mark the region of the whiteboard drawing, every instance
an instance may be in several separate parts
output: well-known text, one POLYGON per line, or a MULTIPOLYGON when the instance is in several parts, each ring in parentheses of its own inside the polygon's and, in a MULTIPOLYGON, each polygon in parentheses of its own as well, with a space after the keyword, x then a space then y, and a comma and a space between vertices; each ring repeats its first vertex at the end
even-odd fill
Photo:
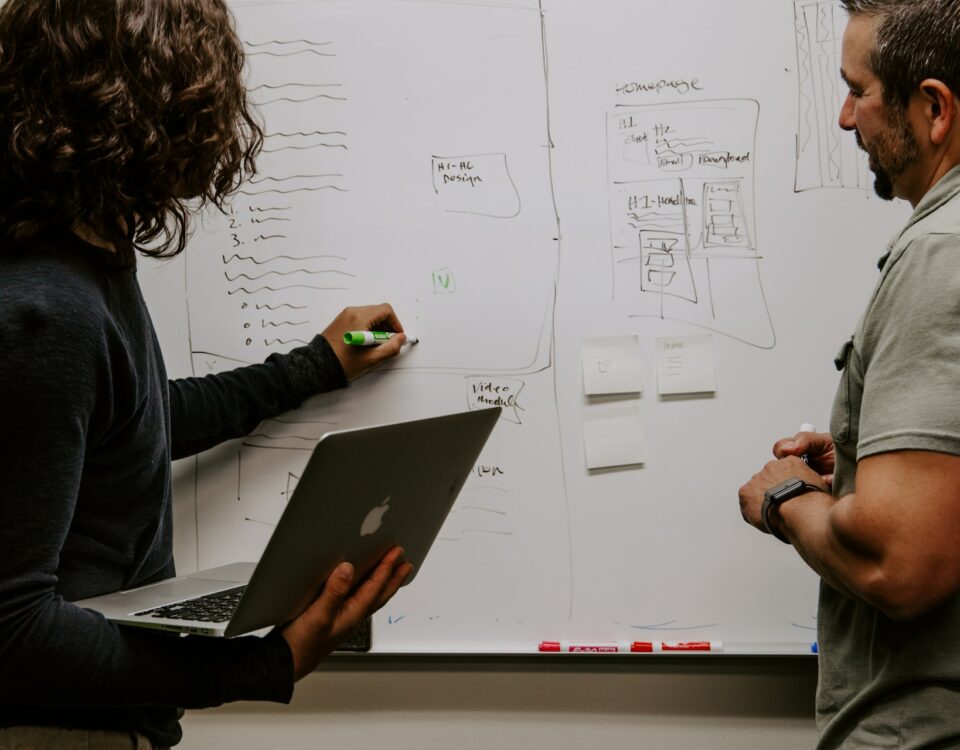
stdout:
POLYGON ((528 593, 545 570, 570 570, 569 536, 552 367, 553 320, 559 260, 559 227, 552 191, 541 12, 538 6, 331 0, 237 4, 234 11, 249 54, 249 88, 262 116, 266 137, 256 176, 242 187, 224 216, 210 211, 192 240, 185 260, 190 356, 197 376, 255 362, 309 341, 345 306, 390 301, 407 329, 421 340, 382 371, 259 426, 250 437, 201 459, 196 475, 197 564, 204 567, 228 560, 255 559, 266 543, 315 444, 326 431, 500 405, 504 415, 435 545, 420 584, 402 592, 383 615, 392 627, 377 638, 382 647, 421 631, 436 639, 463 639, 504 612, 568 616, 572 594, 568 576, 558 575, 555 588, 528 593), (472 625, 454 624, 447 610, 463 615, 462 596, 441 593, 455 581, 471 581, 476 618, 472 625), (559 541, 543 554, 541 518, 555 518, 559 541), (488 557, 493 542, 497 561, 475 582, 477 555, 488 557), (525 430, 550 435, 530 459, 525 430), (478 77, 474 59, 500 59, 478 77), (522 592, 515 601, 501 594, 511 586, 522 592), (515 119, 488 116, 511 111, 515 119))
POLYGON ((475 377, 467 379, 467 403, 468 409, 473 410, 500 406, 503 410, 502 418, 518 424, 522 423, 521 413, 524 409, 520 401, 521 393, 525 385, 524 380, 513 378, 487 378, 475 377))
POLYGON ((432 13, 414 3, 357 5, 334 3, 251 5, 236 8, 249 55, 250 90, 266 125, 265 148, 258 162, 259 174, 241 188, 226 218, 211 211, 194 243, 203 249, 188 254, 190 289, 203 298, 191 301, 191 342, 196 356, 254 362, 308 339, 347 304, 389 298, 404 320, 414 321, 423 345, 392 367, 435 372, 533 372, 549 366, 555 283, 559 254, 542 111, 536 119, 530 116, 544 98, 541 66, 540 95, 525 102, 517 90, 532 82, 525 75, 510 81, 505 68, 491 68, 491 80, 466 92, 458 82, 458 66, 468 65, 468 49, 487 55, 480 31, 465 33, 475 15, 483 29, 519 12, 540 22, 535 8, 479 10, 456 3, 432 13), (439 69, 428 56, 398 57, 389 76, 369 64, 402 40, 415 48, 436 49, 449 62, 439 69), (492 127, 485 112, 516 111, 517 121, 492 127), (447 48, 454 44, 428 31, 444 28, 464 42, 453 55, 447 48), (521 199, 518 178, 538 187, 521 199), (495 294, 504 302, 474 315, 495 294), (464 329, 471 330, 471 344, 457 343, 464 329), (375 7, 380 22, 363 26, 375 7), (306 28, 323 29, 323 36, 303 35, 306 28), (523 236, 523 253, 511 251, 523 236), (391 20, 404 30, 386 29, 391 20))
POLYGON ((467 213, 494 218, 513 218, 520 214, 521 206, 520 195, 509 173, 506 154, 484 154, 468 156, 433 157, 433 168, 434 190, 441 201, 445 211, 467 213))
POLYGON ((846 88, 840 76, 842 39, 847 20, 846 14, 836 0, 795 0, 795 28, 796 32, 799 94, 799 114, 797 138, 797 164, 795 186, 796 193, 819 188, 839 188, 868 189, 872 183, 865 153, 857 147, 854 139, 841 132, 837 123, 846 95, 846 88))
POLYGON ((229 0, 251 57, 248 84, 262 109, 266 140, 258 171, 225 215, 204 215, 185 254, 156 265, 155 289, 145 289, 171 376, 202 375, 253 362, 311 339, 343 305, 390 301, 419 343, 393 365, 258 426, 250 436, 175 464, 176 557, 181 572, 259 556, 319 436, 328 431, 499 404, 504 411, 414 585, 406 588, 374 619, 374 651, 501 653, 549 639, 723 639, 726 650, 790 643, 809 653, 818 579, 798 560, 744 525, 729 498, 781 430, 827 407, 837 383, 818 332, 859 311, 851 295, 828 294, 821 304, 803 307, 805 289, 845 289, 857 281, 838 260, 838 248, 863 260, 903 223, 855 193, 818 190, 794 193, 797 117, 793 105, 795 8, 808 6, 748 0, 733 13, 710 2, 658 5, 654 24, 648 4, 617 0, 507 0, 229 0), (654 338, 713 334, 718 386, 716 397, 661 397, 650 379, 654 338), (582 414, 623 402, 640 409, 646 453, 643 467, 587 470, 582 414), (620 362, 604 354, 579 362, 583 339, 601 334, 639 337, 647 393, 588 397, 581 368, 608 380, 620 362), (875 242, 863 243, 853 227, 869 227, 875 242), (776 338, 764 298, 765 286, 775 311, 776 338), (712 23, 689 23, 692 9, 712 23))
POLYGON ((755 239, 753 198, 756 130, 760 107, 754 100, 719 100, 673 104, 618 107, 608 115, 608 159, 615 296, 625 302, 630 317, 650 317, 688 322, 762 348, 772 348, 775 336, 759 273, 761 258, 755 239))

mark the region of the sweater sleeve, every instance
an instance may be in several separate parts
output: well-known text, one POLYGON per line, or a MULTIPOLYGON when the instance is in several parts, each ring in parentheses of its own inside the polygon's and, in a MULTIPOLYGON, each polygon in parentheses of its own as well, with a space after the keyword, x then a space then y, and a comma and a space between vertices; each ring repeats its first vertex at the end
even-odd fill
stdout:
POLYGON ((170 381, 170 398, 173 459, 181 458, 201 452, 226 440, 247 435, 262 421, 299 406, 308 396, 346 386, 347 380, 339 361, 326 339, 318 334, 309 345, 296 348, 286 354, 272 354, 264 363, 240 368, 223 373, 170 381))
MULTIPOLYGON (((152 706, 205 707, 240 698, 288 701, 293 689, 293 661, 285 641, 277 632, 266 638, 248 637, 229 640, 174 636, 115 625, 98 614, 66 601, 60 593, 61 556, 88 531, 78 522, 80 499, 84 497, 86 445, 106 430, 102 411, 111 409, 111 400, 97 396, 111 376, 101 319, 96 316, 97 297, 67 287, 62 279, 47 279, 23 292, 14 304, 9 283, 0 304, 0 411, 4 417, 0 436, 0 723, 10 717, 18 724, 32 714, 49 721, 50 711, 65 708, 95 708, 113 711, 123 707, 152 706)), ((108 559, 115 551, 104 547, 101 554, 108 559)), ((95 537, 83 541, 95 548, 95 537)))

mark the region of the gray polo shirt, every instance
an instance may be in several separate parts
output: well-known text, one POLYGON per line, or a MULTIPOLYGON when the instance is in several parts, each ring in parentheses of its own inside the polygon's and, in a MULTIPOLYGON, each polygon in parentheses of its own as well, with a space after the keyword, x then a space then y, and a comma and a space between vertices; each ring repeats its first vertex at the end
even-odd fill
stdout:
MULTIPOLYGON (((835 496, 841 497, 855 491, 857 460, 871 455, 896 450, 931 450, 960 456, 960 166, 949 173, 924 196, 902 233, 890 243, 876 288, 850 342, 842 349, 837 362, 844 367, 831 416, 831 430, 836 446, 835 496)), ((819 617, 820 674, 816 714, 821 732, 820 748, 907 748, 960 747, 960 594, 936 610, 911 622, 895 623, 874 607, 852 600, 821 583, 819 617)))

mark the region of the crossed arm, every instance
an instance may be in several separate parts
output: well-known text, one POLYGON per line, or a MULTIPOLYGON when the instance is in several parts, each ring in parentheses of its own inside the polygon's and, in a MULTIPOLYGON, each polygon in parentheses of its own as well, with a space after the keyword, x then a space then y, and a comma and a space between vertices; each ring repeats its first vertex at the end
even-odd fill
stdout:
POLYGON ((790 541, 807 564, 832 588, 874 606, 893 620, 909 620, 921 616, 960 591, 960 457, 932 451, 894 451, 864 458, 858 463, 856 492, 835 499, 828 490, 833 468, 833 445, 828 433, 802 433, 774 444, 774 460, 768 463, 739 490, 741 512, 747 523, 764 530, 760 511, 765 490, 792 476, 823 488, 823 492, 813 492, 785 501, 769 520, 790 541), (809 466, 798 457, 806 453, 812 459, 809 466))

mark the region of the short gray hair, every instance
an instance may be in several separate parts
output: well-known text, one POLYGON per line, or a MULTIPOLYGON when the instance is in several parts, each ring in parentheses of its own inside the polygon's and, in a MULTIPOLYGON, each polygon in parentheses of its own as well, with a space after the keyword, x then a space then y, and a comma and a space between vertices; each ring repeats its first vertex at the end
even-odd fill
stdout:
POLYGON ((960 95, 960 0, 840 0, 842 6, 852 16, 862 16, 878 18, 875 46, 870 55, 871 67, 883 86, 884 98, 889 103, 905 108, 921 82, 928 77, 943 81, 955 94, 960 95))

